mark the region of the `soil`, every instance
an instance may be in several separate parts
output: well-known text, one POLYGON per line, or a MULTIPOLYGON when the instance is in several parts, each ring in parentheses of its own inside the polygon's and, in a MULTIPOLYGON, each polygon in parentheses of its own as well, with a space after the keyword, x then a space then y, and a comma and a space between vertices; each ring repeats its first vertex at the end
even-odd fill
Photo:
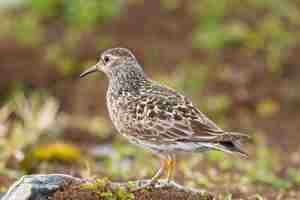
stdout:
MULTIPOLYGON (((108 193, 112 194, 111 199, 131 199, 121 195, 117 196, 118 187, 113 189, 109 186, 115 183, 106 184, 101 190, 97 189, 84 189, 81 182, 80 184, 71 182, 64 185, 57 191, 53 195, 53 200, 66 200, 70 199, 75 200, 105 200, 110 198, 103 195, 108 193)), ((134 196, 134 200, 181 200, 185 199, 192 200, 213 200, 212 196, 208 194, 194 193, 196 192, 179 190, 175 187, 167 187, 155 188, 154 186, 150 186, 145 189, 141 189, 131 192, 127 188, 124 195, 128 194, 132 194, 134 196)))

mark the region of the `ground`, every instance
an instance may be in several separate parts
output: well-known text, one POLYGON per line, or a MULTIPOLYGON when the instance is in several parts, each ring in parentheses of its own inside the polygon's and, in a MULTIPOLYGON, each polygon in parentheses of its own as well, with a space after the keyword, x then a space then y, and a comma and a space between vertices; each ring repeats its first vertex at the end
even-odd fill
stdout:
POLYGON ((133 186, 129 187, 130 183, 125 185, 121 187, 113 187, 113 184, 117 183, 107 183, 107 180, 99 179, 95 181, 90 183, 79 184, 70 182, 66 184, 58 191, 53 194, 53 199, 58 200, 63 200, 70 199, 79 200, 83 199, 88 200, 95 200, 99 199, 110 200, 114 199, 123 200, 150 200, 170 199, 179 200, 183 199, 196 200, 211 200, 214 198, 212 196, 204 192, 200 192, 190 191, 184 189, 180 189, 170 185, 171 186, 158 187, 150 186, 143 188, 137 189, 133 186))

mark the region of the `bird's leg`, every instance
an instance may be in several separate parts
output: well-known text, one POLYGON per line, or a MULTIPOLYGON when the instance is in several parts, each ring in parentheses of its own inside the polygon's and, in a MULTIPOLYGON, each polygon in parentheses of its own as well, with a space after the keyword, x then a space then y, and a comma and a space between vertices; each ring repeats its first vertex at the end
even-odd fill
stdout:
POLYGON ((149 182, 143 185, 133 189, 131 189, 131 191, 135 191, 151 186, 155 185, 156 182, 162 174, 165 169, 167 164, 167 160, 163 158, 161 158, 160 161, 160 167, 158 171, 156 173, 151 179, 149 182))
POLYGON ((172 159, 171 168, 172 166, 171 170, 172 168, 171 175, 170 179, 173 180, 174 178, 176 167, 176 159, 175 155, 172 155, 172 159))
POLYGON ((168 160, 162 159, 160 161, 160 168, 156 173, 151 179, 150 183, 153 184, 156 180, 157 182, 157 180, 162 174, 166 167, 168 160))
POLYGON ((161 158, 160 161, 160 167, 158 171, 156 173, 151 179, 149 182, 139 187, 133 189, 130 191, 136 191, 150 186, 155 184, 155 183, 161 176, 165 169, 167 164, 167 159, 161 158))
POLYGON ((174 155, 170 155, 172 156, 168 156, 167 171, 167 181, 169 182, 174 178, 174 174, 175 170, 176 160, 174 155))
POLYGON ((156 173, 151 179, 150 182, 149 182, 144 185, 140 187, 136 188, 133 190, 132 191, 138 190, 149 186, 155 184, 156 181, 160 178, 162 174, 165 170, 166 168, 167 172, 167 182, 169 183, 172 178, 173 180, 173 176, 175 165, 175 156, 173 155, 169 155, 165 158, 161 158, 160 161, 160 167, 158 171, 156 173))

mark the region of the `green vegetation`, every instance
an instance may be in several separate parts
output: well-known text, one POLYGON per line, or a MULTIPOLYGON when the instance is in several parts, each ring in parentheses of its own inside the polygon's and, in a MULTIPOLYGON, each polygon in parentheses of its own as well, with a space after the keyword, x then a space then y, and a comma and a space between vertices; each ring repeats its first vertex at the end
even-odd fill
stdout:
POLYGON ((105 200, 134 200, 135 198, 134 194, 128 191, 129 190, 123 187, 119 187, 115 189, 110 188, 108 184, 108 180, 106 179, 96 179, 94 182, 82 184, 84 185, 80 186, 84 189, 96 191, 97 195, 105 200))
POLYGON ((28 8, 38 15, 49 17, 53 17, 62 15, 64 21, 65 21, 71 25, 78 26, 90 26, 106 20, 113 16, 119 14, 121 1, 119 0, 106 0, 98 1, 94 0, 86 1, 77 0, 73 1, 48 0, 43 1, 35 0, 28 0, 28 8))

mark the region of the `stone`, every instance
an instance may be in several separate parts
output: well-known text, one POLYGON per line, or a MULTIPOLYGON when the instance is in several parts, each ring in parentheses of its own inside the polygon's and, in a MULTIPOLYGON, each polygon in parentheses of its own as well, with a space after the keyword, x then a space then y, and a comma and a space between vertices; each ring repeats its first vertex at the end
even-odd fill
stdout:
POLYGON ((163 180, 159 180, 154 184, 149 184, 152 180, 137 180, 137 181, 118 183, 120 182, 112 182, 106 179, 107 178, 92 180, 76 178, 68 175, 60 174, 50 174, 48 175, 32 175, 24 176, 14 183, 3 197, 1 200, 74 200, 100 200, 108 196, 109 194, 112 199, 126 199, 143 200, 147 199, 156 200, 163 200, 167 199, 180 200, 184 199, 195 200, 212 200, 214 197, 204 191, 186 188, 172 181, 163 180))
POLYGON ((39 200, 48 199, 49 195, 50 195, 56 191, 61 185, 67 181, 69 181, 80 182, 81 180, 77 178, 68 175, 60 174, 50 174, 48 175, 30 175, 24 176, 22 177, 11 186, 7 192, 1 199, 2 200, 39 200))

